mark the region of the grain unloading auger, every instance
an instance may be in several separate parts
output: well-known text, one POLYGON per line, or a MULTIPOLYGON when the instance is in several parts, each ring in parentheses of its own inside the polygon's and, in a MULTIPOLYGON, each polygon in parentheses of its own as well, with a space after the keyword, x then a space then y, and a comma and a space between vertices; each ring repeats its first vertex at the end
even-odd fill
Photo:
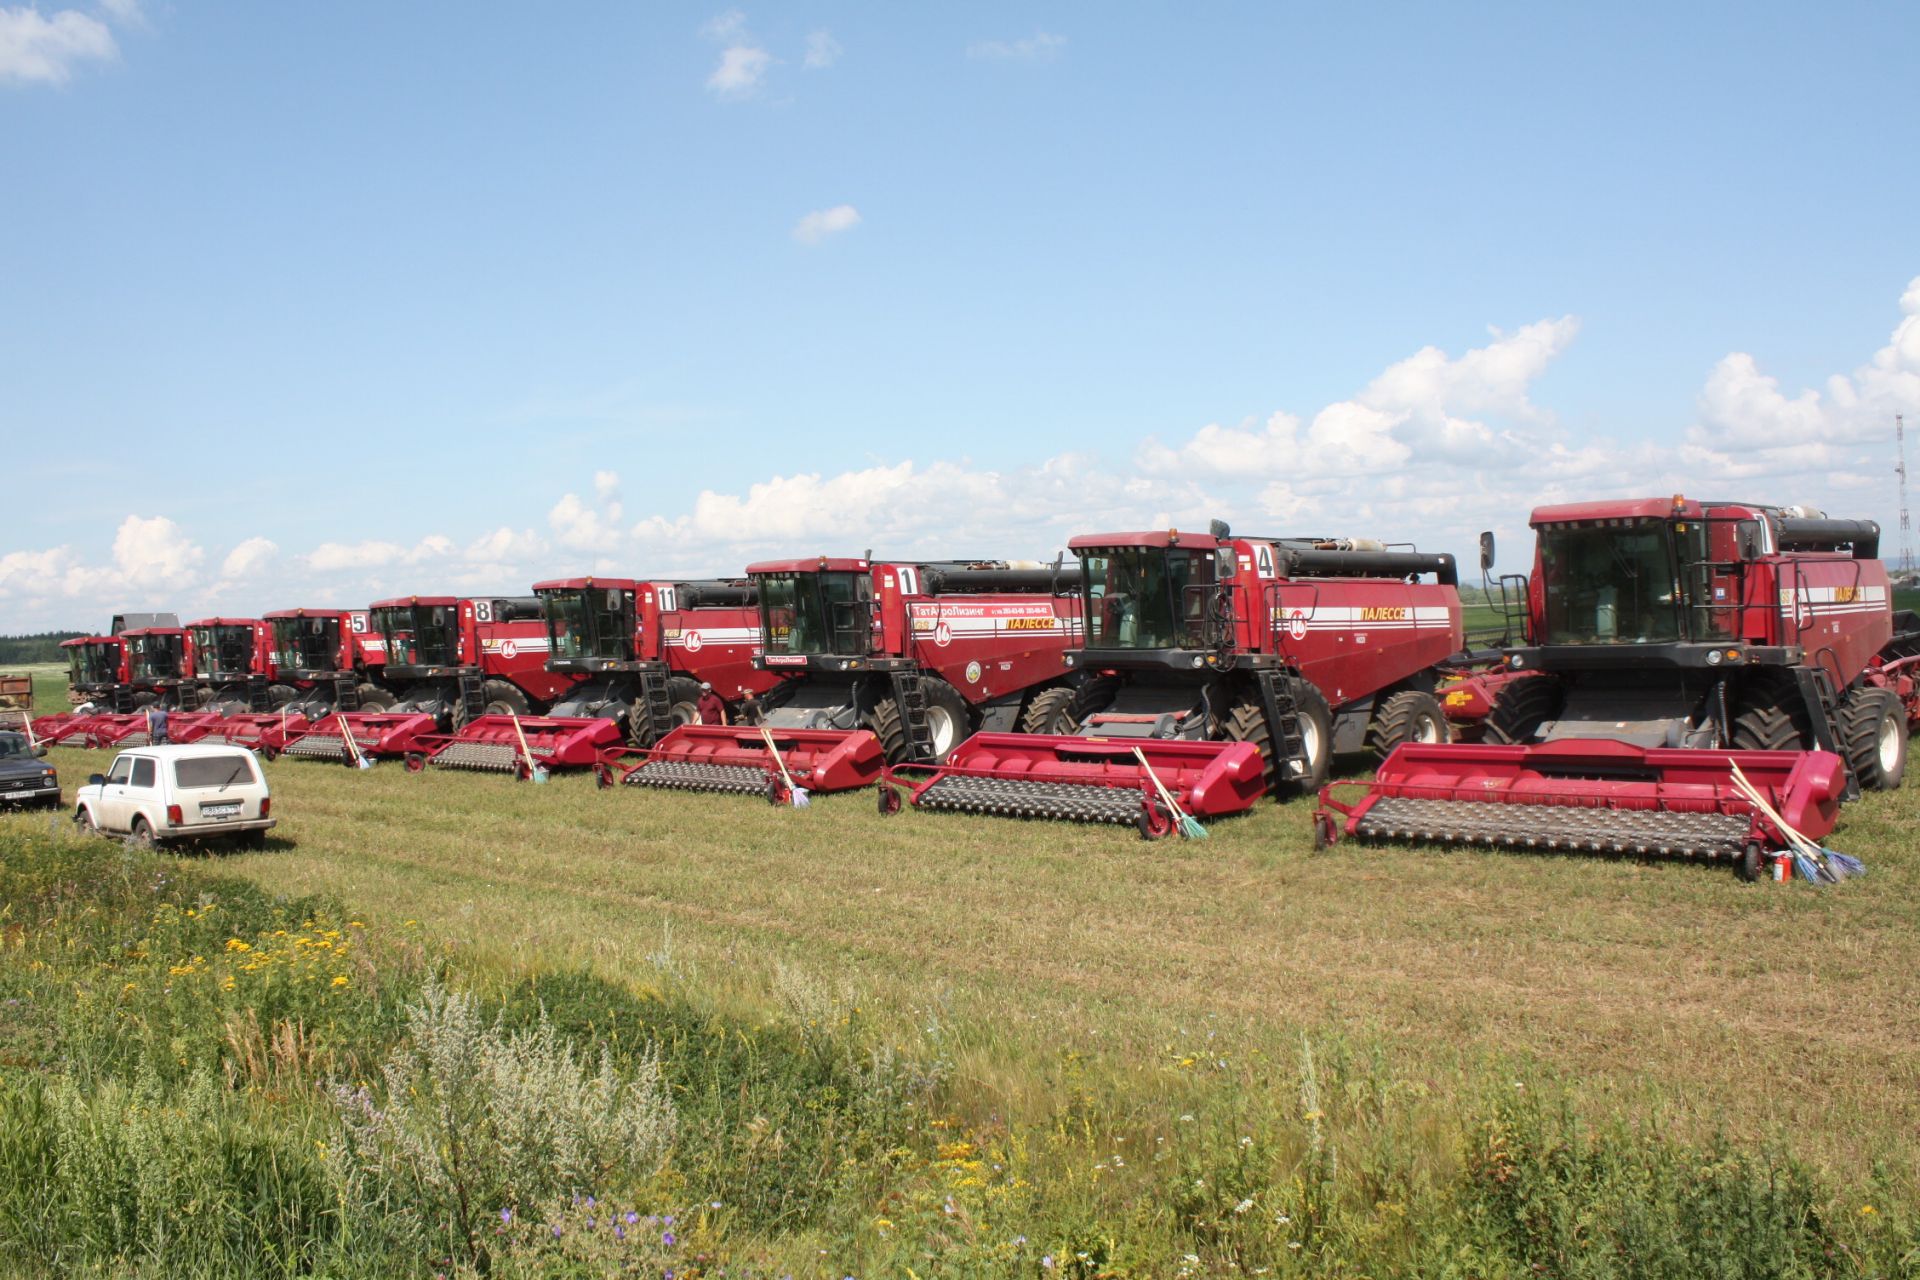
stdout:
MULTIPOLYGON (((1407 747, 1386 760, 1372 784, 1337 784, 1323 791, 1316 836, 1566 852, 1729 860, 1750 876, 1764 853, 1787 842, 1734 785, 1736 763, 1788 823, 1815 839, 1832 830, 1839 802, 1861 790, 1897 787, 1905 772, 1907 735, 1920 710, 1910 673, 1920 653, 1920 623, 1906 613, 1896 622, 1875 523, 1749 503, 1696 502, 1677 497, 1543 507, 1531 514, 1537 540, 1533 575, 1502 579, 1501 598, 1525 609, 1509 626, 1525 643, 1504 651, 1493 670, 1469 677, 1469 696, 1489 703, 1482 743, 1407 747)), ((1492 564, 1492 535, 1484 535, 1482 568, 1492 564)))
POLYGON ((821 557, 754 564, 747 571, 757 592, 763 651, 754 666, 777 681, 763 698, 765 735, 761 725, 681 725, 637 755, 638 763, 604 771, 602 781, 669 789, 761 794, 781 802, 791 784, 809 791, 838 791, 872 785, 888 762, 940 762, 976 726, 1002 732, 1033 725, 1035 716, 1049 716, 1066 689, 1063 656, 1080 631, 1077 601, 1056 567, 1023 567, 995 561, 897 562, 821 557))
POLYGON ((1264 793, 1311 789, 1324 779, 1332 754, 1369 747, 1384 753, 1402 740, 1444 740, 1445 718, 1434 693, 1438 665, 1461 648, 1461 615, 1453 558, 1348 539, 1239 537, 1218 521, 1207 534, 1160 531, 1088 535, 1071 539, 1085 624, 1085 647, 1065 657, 1081 681, 1076 689, 1052 692, 1028 736, 982 735, 958 749, 942 768, 890 767, 879 799, 882 813, 897 812, 905 801, 930 809, 1137 825, 1149 838, 1171 830, 1176 819, 1159 792, 1163 786, 1183 813, 1215 818, 1251 808, 1264 793))
POLYGON ((564 686, 544 715, 497 710, 473 719, 452 734, 427 740, 407 761, 409 768, 454 767, 530 776, 535 769, 595 767, 609 773, 628 747, 644 748, 694 717, 702 680, 726 690, 729 701, 748 689, 765 690, 774 680, 751 665, 760 637, 752 585, 742 580, 660 581, 586 577, 538 582, 533 589, 544 614, 544 671, 564 686))

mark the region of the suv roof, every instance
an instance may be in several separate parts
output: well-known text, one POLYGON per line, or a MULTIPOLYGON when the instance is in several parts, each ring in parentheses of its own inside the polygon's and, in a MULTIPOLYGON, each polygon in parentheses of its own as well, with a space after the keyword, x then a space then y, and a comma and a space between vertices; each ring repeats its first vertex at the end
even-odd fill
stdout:
POLYGON ((147 755, 168 759, 185 756, 230 755, 254 755, 249 747, 230 744, 196 743, 165 744, 129 747, 122 750, 119 754, 132 754, 147 755))

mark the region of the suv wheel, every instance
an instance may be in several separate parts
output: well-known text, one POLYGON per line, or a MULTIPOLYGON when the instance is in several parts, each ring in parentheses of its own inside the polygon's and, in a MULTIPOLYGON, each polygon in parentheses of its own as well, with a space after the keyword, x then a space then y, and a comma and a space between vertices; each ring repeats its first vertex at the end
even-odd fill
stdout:
POLYGON ((136 817, 127 840, 128 847, 149 851, 155 847, 156 840, 152 827, 144 817, 136 817))

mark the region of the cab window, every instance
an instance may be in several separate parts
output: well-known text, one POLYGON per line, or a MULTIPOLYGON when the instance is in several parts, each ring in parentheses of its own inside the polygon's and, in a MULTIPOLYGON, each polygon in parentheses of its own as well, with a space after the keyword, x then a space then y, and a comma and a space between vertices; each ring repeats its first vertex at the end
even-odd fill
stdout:
POLYGON ((131 757, 122 756, 114 761, 107 776, 108 783, 125 784, 129 779, 133 762, 131 757))
POLYGON ((134 758, 130 785, 136 788, 150 788, 154 786, 156 777, 155 761, 149 757, 134 758))

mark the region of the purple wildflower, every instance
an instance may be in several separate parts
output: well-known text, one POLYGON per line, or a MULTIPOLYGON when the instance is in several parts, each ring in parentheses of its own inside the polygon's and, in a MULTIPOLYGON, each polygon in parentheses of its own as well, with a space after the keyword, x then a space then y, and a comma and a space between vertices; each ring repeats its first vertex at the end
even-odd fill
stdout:
POLYGON ((663 1234, 662 1239, 663 1246, 670 1247, 674 1246, 676 1242, 676 1238, 673 1232, 669 1231, 663 1234))
POLYGON ((638 1222, 639 1215, 634 1211, 628 1211, 625 1216, 625 1221, 628 1225, 632 1225, 638 1222))
POLYGON ((500 1219, 503 1224, 511 1225, 513 1217, 512 1208, 504 1207, 500 1211, 500 1219))
POLYGON ((616 1223, 614 1233, 616 1240, 621 1241, 625 1241, 626 1235, 624 1225, 616 1223))

